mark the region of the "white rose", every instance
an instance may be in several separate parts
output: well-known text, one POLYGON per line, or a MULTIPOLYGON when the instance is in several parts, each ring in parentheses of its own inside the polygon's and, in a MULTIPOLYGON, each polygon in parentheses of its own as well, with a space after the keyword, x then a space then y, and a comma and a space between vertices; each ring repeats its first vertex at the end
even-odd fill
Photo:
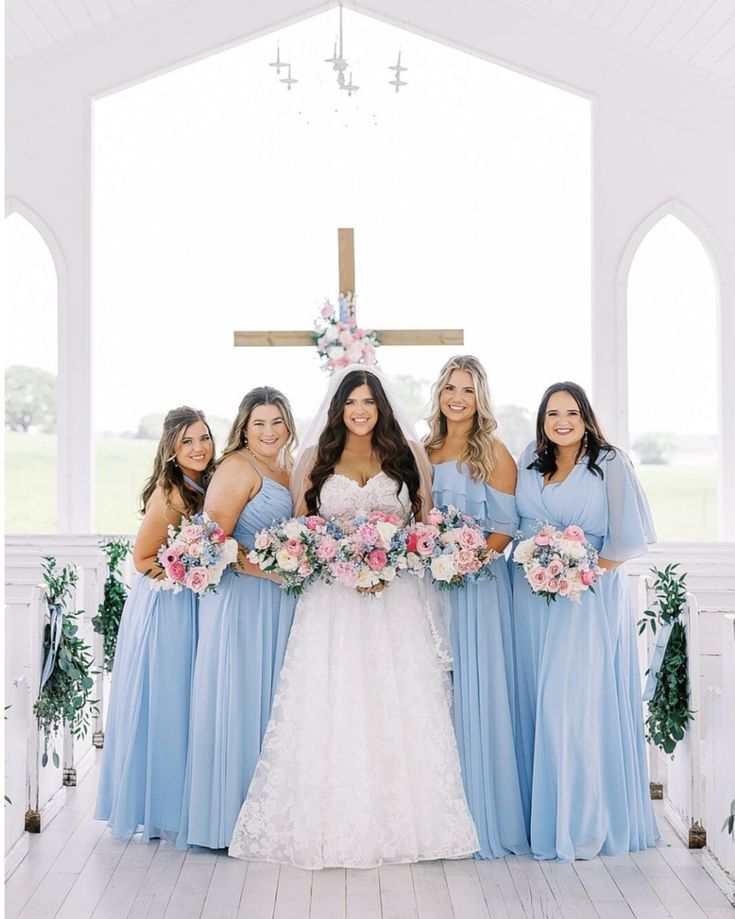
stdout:
POLYGON ((513 554, 513 561, 523 564, 531 560, 534 552, 534 543, 532 539, 526 539, 519 543, 513 554))
POLYGON ((354 363, 359 362, 362 356, 363 347, 361 341, 352 342, 348 347, 346 353, 349 360, 354 363))
POLYGON ((296 520, 290 520, 285 524, 283 532, 288 539, 299 539, 308 530, 305 526, 296 520))
POLYGON ((328 341, 326 342, 332 342, 337 340, 339 333, 336 326, 330 325, 326 330, 323 337, 328 341))
POLYGON ((460 528, 452 528, 447 531, 438 538, 438 539, 441 544, 449 546, 458 543, 460 538, 460 528))
POLYGON ((572 540, 564 540, 563 552, 570 558, 581 559, 586 555, 587 550, 583 544, 572 540))
POLYGON ((384 521, 376 523, 376 528, 381 540, 383 541, 384 545, 388 546, 398 529, 397 525, 384 521))
POLYGON ((457 574, 454 556, 449 554, 445 555, 441 555, 432 559, 431 564, 431 571, 433 576, 436 580, 449 582, 457 574))
MULTIPOLYGON (((222 550, 222 563, 225 565, 233 563, 237 560, 238 552, 238 544, 236 540, 231 538, 228 538, 223 545, 222 550)), ((257 555, 256 557, 256 564, 257 562, 257 555)))
POLYGON ((397 569, 393 567, 387 567, 382 570, 381 574, 383 580, 389 582, 393 580, 396 575, 397 569))
POLYGON ((288 572, 296 570, 299 566, 300 562, 298 557, 290 555, 286 550, 282 549, 276 553, 276 562, 281 569, 288 572))
POLYGON ((370 588, 376 585, 380 580, 375 573, 366 567, 361 567, 357 573, 356 587, 361 588, 370 588))
POLYGON ((328 350, 328 356, 330 359, 337 360, 345 356, 345 349, 340 345, 331 345, 328 350))

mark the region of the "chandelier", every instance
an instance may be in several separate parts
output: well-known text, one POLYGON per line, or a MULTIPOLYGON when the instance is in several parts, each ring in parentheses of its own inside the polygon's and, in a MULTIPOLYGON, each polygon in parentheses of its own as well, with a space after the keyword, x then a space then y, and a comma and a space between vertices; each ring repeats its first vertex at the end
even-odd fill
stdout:
MULTIPOLYGON (((336 74, 336 84, 339 92, 346 92, 349 98, 358 92, 360 86, 354 83, 351 68, 347 77, 345 75, 350 65, 344 53, 343 16, 342 4, 340 0, 339 5, 339 34, 334 44, 331 56, 324 59, 324 63, 331 65, 332 69, 336 74)), ((291 63, 281 60, 279 44, 277 45, 276 60, 267 65, 275 70, 276 75, 289 92, 300 81, 292 75, 291 63), (285 78, 281 76, 282 69, 286 74, 285 78)), ((399 50, 395 64, 387 67, 395 76, 386 82, 398 93, 401 88, 407 86, 407 82, 401 79, 401 75, 408 69, 401 64, 401 51, 399 50)))

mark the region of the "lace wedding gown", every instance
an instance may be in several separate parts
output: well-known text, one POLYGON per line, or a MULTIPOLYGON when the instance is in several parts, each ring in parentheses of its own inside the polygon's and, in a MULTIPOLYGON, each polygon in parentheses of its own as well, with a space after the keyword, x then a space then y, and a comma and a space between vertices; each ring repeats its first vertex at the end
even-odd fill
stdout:
MULTIPOLYGON (((433 589, 411 576, 402 576, 376 596, 365 596, 344 587, 315 584, 299 600, 260 759, 233 833, 229 854, 239 858, 289 863, 309 869, 337 866, 367 868, 382 864, 468 856, 478 848, 477 835, 466 803, 442 666, 435 647, 427 606, 434 596, 433 589)), ((343 476, 333 475, 322 488, 320 512, 328 517, 375 509, 408 517, 409 503, 405 487, 397 497, 395 483, 381 471, 363 486, 343 476)))

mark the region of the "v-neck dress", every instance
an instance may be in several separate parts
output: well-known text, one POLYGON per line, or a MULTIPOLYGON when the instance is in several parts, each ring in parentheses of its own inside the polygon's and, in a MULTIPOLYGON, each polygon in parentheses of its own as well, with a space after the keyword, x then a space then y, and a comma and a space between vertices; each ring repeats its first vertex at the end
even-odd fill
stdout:
MULTIPOLYGON (((175 838, 180 820, 188 746, 190 699, 197 639, 198 597, 187 588, 178 593, 152 589, 151 579, 141 574, 137 578, 126 601, 121 620, 112 675, 103 754, 95 816, 106 821, 117 838, 127 839, 140 830, 145 840, 158 837, 175 838)), ((204 488, 185 476, 189 488, 204 494, 204 488)))
MULTIPOLYGON (((189 754, 179 844, 192 844, 216 849, 228 846, 234 825, 246 794, 258 759, 293 618, 296 600, 286 595, 272 580, 226 571, 215 593, 207 592, 200 601, 200 633, 192 696, 189 754)), ((232 535, 242 546, 252 549, 257 532, 293 515, 289 489, 265 476, 260 491, 241 511, 232 535)))
MULTIPOLYGON (((532 592, 519 565, 513 564, 513 598, 518 714, 517 739, 521 786, 532 851, 535 858, 569 860, 636 851, 654 844, 658 836, 649 794, 635 623, 627 589, 625 566, 606 573, 592 591, 585 591, 579 604, 560 597, 550 604, 532 592)), ((627 457, 619 451, 605 451, 598 460, 604 477, 591 473, 585 460, 577 463, 565 481, 545 485, 541 473, 527 468, 535 456, 534 445, 529 445, 520 458, 516 500, 520 519, 519 538, 526 538, 547 522, 560 528, 577 524, 604 558, 621 562, 644 553, 656 539, 648 503, 627 457)))

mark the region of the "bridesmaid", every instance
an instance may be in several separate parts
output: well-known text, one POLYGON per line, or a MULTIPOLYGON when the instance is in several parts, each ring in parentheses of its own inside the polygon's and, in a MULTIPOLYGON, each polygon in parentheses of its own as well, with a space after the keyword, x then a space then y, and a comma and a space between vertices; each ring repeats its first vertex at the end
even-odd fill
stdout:
POLYGON ((214 443, 203 413, 185 406, 172 410, 166 415, 152 473, 141 495, 143 520, 134 545, 134 565, 141 574, 130 592, 122 615, 112 676, 104 749, 95 816, 107 821, 115 837, 126 839, 142 829, 144 840, 165 836, 174 837, 180 822, 187 754, 189 710, 197 637, 197 598, 187 588, 178 593, 153 590, 151 580, 164 574, 156 560, 157 549, 166 541, 168 524, 178 525, 182 517, 201 511, 206 484, 212 470, 214 443))
POLYGON ((649 794, 635 628, 622 562, 644 553, 655 537, 648 504, 627 456, 606 442, 584 391, 575 383, 563 382, 547 388, 537 414, 536 443, 529 445, 520 458, 517 497, 522 536, 530 536, 543 520, 560 528, 578 524, 600 554, 600 566, 607 571, 592 591, 584 592, 581 604, 560 598, 550 604, 530 591, 521 567, 514 564, 514 619, 518 688, 518 743, 522 788, 533 857, 569 861, 630 852, 654 845, 658 837, 649 794))
POLYGON ((178 843, 199 845, 215 849, 227 847, 258 758, 293 617, 295 600, 284 595, 272 578, 246 559, 258 531, 293 515, 288 483, 295 427, 289 404, 279 391, 270 387, 259 387, 245 394, 207 495, 204 510, 241 544, 238 573, 225 572, 216 593, 205 594, 200 603, 200 636, 193 688, 187 785, 178 843))
MULTIPOLYGON (((529 852, 514 743, 514 685, 510 579, 505 556, 492 563, 493 579, 468 584, 464 589, 450 592, 451 607, 450 634, 454 664, 454 719, 465 790, 480 842, 479 858, 492 858, 529 852)), ((496 422, 492 411, 485 370, 476 357, 467 355, 452 357, 442 369, 433 390, 430 432, 424 444, 434 467, 433 496, 435 505, 454 505, 466 513, 479 518, 486 533, 488 547, 502 554, 518 527, 514 496, 516 480, 516 464, 504 444, 495 436, 496 422)))

